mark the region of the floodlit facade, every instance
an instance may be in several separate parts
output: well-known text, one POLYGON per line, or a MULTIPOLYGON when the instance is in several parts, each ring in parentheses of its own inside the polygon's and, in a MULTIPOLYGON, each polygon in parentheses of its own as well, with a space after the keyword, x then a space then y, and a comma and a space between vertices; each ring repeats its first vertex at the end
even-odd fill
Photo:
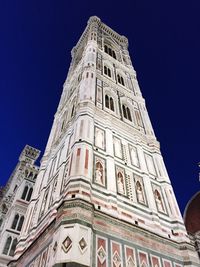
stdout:
POLYGON ((198 266, 199 262, 194 246, 190 243, 165 166, 160 150, 159 143, 156 139, 138 83, 136 74, 129 55, 127 38, 117 33, 107 26, 97 17, 91 17, 86 28, 77 44, 72 51, 72 60, 58 108, 55 117, 34 189, 32 200, 29 205, 14 260, 10 262, 9 266, 45 267, 56 266, 126 267, 141 266, 165 267, 198 266))
POLYGON ((19 161, 9 179, 5 187, 1 189, 0 206, 0 267, 7 266, 7 263, 13 258, 16 247, 19 237, 21 231, 24 223, 26 211, 32 195, 33 189, 39 168, 39 167, 35 165, 35 162, 39 156, 40 151, 30 146, 26 145, 19 157, 19 161))

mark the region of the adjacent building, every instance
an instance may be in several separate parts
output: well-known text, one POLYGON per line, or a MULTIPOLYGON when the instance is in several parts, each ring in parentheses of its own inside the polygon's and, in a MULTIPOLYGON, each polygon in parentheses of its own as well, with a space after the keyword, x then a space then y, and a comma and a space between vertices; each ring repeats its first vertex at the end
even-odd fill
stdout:
POLYGON ((40 153, 40 151, 30 146, 26 145, 21 154, 19 158, 19 161, 9 179, 5 187, 1 188, 0 199, 0 267, 7 266, 7 263, 13 258, 16 247, 19 237, 20 233, 22 229, 25 218, 26 211, 32 195, 33 189, 39 168, 35 165, 35 161, 36 161, 40 153))
MULTIPOLYGON (((89 19, 87 26, 76 46, 72 49, 72 60, 58 108, 55 117, 33 192, 33 196, 28 208, 14 258, 8 266, 29 267, 72 267, 132 267, 137 266, 168 267, 199 266, 199 260, 194 245, 190 243, 165 166, 160 150, 160 145, 155 136, 138 82, 136 72, 133 66, 129 55, 127 38, 117 33, 102 22, 99 18, 94 16, 89 19)), ((5 240, 10 237, 8 233, 5 240)))

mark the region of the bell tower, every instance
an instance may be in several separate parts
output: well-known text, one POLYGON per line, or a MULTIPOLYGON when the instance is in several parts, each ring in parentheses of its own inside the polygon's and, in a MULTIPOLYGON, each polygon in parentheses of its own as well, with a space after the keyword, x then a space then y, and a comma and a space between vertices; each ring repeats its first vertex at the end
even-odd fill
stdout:
POLYGON ((129 55, 127 38, 117 33, 102 22, 99 18, 94 16, 89 19, 87 26, 76 46, 72 50, 72 60, 55 117, 34 189, 32 201, 29 205, 21 236, 15 254, 15 260, 11 262, 9 266, 48 266, 65 267, 69 266, 116 267, 140 266, 167 267, 195 266, 199 264, 195 250, 188 237, 184 225, 160 150, 160 145, 156 138, 149 118, 144 99, 141 93, 136 74, 129 55))

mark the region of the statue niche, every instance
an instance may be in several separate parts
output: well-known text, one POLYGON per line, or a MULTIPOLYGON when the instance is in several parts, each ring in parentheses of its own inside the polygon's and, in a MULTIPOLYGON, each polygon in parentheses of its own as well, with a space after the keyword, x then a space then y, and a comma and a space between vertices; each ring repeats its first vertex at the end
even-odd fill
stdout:
POLYGON ((117 183, 118 193, 123 194, 125 194, 124 179, 124 177, 122 173, 120 172, 118 172, 117 175, 117 183))
POLYGON ((95 165, 95 183, 99 184, 104 186, 105 184, 104 169, 102 163, 99 161, 97 161, 95 165))

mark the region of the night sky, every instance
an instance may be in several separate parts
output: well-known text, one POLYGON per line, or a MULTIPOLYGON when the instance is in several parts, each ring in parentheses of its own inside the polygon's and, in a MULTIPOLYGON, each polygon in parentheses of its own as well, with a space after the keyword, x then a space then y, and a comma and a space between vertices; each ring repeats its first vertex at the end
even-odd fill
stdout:
POLYGON ((90 16, 97 15, 100 19, 117 32, 128 37, 130 54, 139 82, 156 135, 161 144, 161 149, 178 202, 182 212, 191 196, 199 190, 198 174, 200 170, 197 164, 200 160, 200 128, 199 113, 200 91, 200 0, 183 1, 179 0, 157 1, 140 0, 120 1, 64 1, 11 0, 0 2, 0 129, 0 185, 4 185, 9 177, 17 162, 19 154, 26 144, 33 146, 41 150, 43 154, 47 140, 60 97, 71 59, 71 50, 78 40, 85 27, 90 16))

